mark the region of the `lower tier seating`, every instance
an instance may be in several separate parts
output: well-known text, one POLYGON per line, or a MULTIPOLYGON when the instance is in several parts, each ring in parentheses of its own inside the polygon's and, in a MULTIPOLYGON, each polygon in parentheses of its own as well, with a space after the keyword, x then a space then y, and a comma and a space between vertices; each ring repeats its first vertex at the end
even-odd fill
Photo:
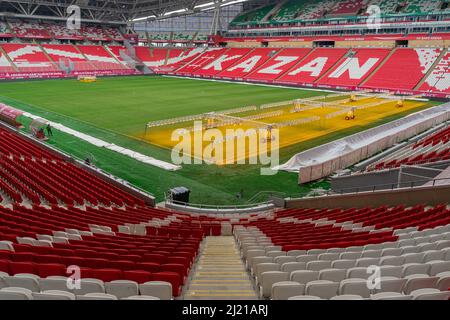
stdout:
POLYGON ((288 209, 262 218, 255 218, 242 225, 236 226, 234 233, 239 245, 247 267, 260 291, 260 297, 268 299, 325 299, 422 300, 435 299, 446 300, 450 298, 450 212, 446 203, 432 207, 418 206, 407 208, 400 205, 396 207, 333 209, 288 209), (379 272, 380 286, 367 286, 367 281, 375 272, 379 272))
POLYGON ((450 159, 450 127, 447 126, 437 132, 426 137, 418 142, 411 145, 408 145, 376 162, 367 168, 369 171, 376 170, 394 168, 400 167, 402 165, 418 165, 448 160, 450 159))

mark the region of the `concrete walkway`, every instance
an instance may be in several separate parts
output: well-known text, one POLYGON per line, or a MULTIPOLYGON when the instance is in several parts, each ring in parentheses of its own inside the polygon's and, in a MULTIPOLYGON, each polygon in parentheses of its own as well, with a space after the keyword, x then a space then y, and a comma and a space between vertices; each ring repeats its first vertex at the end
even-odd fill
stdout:
POLYGON ((219 237, 207 237, 204 241, 202 249, 196 266, 191 275, 191 279, 187 286, 184 297, 185 300, 257 300, 257 294, 242 261, 233 236, 221 236, 219 237))

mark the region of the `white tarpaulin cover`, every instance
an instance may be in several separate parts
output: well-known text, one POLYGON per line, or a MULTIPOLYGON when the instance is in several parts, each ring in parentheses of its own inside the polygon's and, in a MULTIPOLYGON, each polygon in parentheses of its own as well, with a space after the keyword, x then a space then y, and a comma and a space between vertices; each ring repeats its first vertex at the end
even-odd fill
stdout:
MULTIPOLYGON (((165 170, 174 171, 182 168, 181 167, 173 164, 156 159, 122 147, 116 145, 91 136, 72 129, 60 124, 43 119, 48 123, 54 128, 60 131, 64 132, 68 134, 76 137, 89 143, 100 148, 105 148, 116 152, 121 154, 132 158, 138 161, 161 168, 165 170)), ((41 118, 29 113, 24 113, 23 115, 32 119, 36 119, 41 118)))
POLYGON ((310 179, 306 177, 302 182, 311 181, 326 176, 336 170, 345 168, 357 162, 393 145, 398 142, 409 138, 423 131, 437 123, 448 120, 450 115, 450 102, 443 105, 427 109, 407 116, 403 118, 347 137, 313 148, 297 154, 284 164, 272 169, 293 172, 298 172, 307 168, 313 173, 309 173, 310 179))

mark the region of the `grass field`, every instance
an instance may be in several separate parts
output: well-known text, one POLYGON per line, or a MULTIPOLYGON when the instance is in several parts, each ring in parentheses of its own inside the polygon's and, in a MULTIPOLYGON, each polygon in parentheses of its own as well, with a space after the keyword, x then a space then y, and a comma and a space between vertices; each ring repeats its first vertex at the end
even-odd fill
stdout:
MULTIPOLYGON (((116 78, 104 78, 93 84, 85 84, 72 80, 54 80, 0 83, 0 101, 90 135, 165 161, 170 161, 170 152, 166 149, 150 144, 135 138, 143 134, 146 122, 241 107, 310 97, 324 94, 323 92, 315 91, 182 79, 154 77, 120 77, 116 78)), ((315 185, 297 186, 297 175, 280 171, 276 176, 260 176, 260 167, 256 165, 229 165, 225 166, 203 165, 184 165, 180 171, 168 172, 152 166, 146 165, 129 158, 105 149, 101 149, 58 131, 49 143, 81 159, 89 155, 93 157, 97 166, 114 174, 154 194, 160 202, 166 190, 175 186, 186 186, 192 190, 192 202, 224 204, 244 202, 260 191, 274 191, 292 194, 305 192, 315 185), (243 189, 243 199, 237 199, 236 195, 243 189)), ((280 153, 281 163, 297 152, 401 117, 409 113, 436 104, 429 104, 382 117, 371 122, 319 135, 301 143, 290 145, 282 149, 280 153)))

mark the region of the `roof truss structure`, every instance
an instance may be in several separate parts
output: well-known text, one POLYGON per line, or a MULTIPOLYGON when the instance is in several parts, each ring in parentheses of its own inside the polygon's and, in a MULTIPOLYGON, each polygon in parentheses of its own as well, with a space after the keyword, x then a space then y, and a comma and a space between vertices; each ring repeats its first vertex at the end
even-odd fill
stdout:
POLYGON ((83 20, 93 22, 128 23, 136 19, 154 20, 177 16, 197 13, 207 8, 214 8, 215 4, 222 5, 232 4, 238 2, 244 2, 247 0, 14 0, 4 1, 0 0, 0 16, 6 16, 22 18, 44 18, 63 19, 69 16, 67 8, 73 5, 79 6, 81 10, 81 15, 83 20))

